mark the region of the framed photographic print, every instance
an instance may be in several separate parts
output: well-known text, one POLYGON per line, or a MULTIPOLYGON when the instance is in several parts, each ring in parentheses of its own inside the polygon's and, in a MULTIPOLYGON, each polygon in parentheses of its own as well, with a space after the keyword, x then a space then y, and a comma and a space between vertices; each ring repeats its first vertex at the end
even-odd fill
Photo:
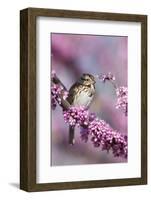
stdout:
POLYGON ((20 11, 20 114, 20 188, 26 191, 38 191, 102 187, 147 184, 147 15, 142 15, 63 10, 32 8, 28 8, 20 11))

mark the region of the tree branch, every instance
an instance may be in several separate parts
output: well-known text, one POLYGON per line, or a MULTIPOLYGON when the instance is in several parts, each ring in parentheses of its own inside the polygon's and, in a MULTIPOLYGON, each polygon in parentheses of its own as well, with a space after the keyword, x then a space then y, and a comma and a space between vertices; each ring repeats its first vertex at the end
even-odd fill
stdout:
POLYGON ((60 80, 56 75, 57 74, 53 74, 52 81, 55 87, 51 90, 56 90, 50 92, 55 96, 53 96, 58 104, 63 108, 63 113, 65 121, 65 122, 69 124, 70 126, 75 127, 76 125, 81 127, 81 139, 87 142, 87 141, 90 136, 90 139, 95 147, 100 147, 103 149, 101 150, 106 150, 107 152, 111 150, 114 156, 117 157, 122 157, 127 158, 127 136, 124 135, 115 130, 112 129, 109 124, 108 124, 103 120, 97 118, 94 114, 90 113, 89 112, 86 108, 82 107, 75 107, 71 106, 67 100, 65 99, 64 95, 67 90, 63 83, 60 80))

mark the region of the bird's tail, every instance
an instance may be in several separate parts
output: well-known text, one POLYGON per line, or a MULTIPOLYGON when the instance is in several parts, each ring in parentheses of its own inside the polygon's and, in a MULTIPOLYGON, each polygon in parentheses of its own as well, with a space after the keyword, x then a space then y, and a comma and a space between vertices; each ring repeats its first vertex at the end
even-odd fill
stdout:
POLYGON ((74 131, 75 131, 73 126, 69 126, 69 144, 74 145, 75 141, 74 136, 74 131))

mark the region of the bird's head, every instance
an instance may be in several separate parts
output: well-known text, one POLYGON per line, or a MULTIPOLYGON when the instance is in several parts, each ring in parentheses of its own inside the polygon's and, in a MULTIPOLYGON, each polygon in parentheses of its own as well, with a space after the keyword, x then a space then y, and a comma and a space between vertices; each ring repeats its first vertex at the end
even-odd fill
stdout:
POLYGON ((86 86, 97 83, 95 81, 95 80, 94 76, 90 74, 83 74, 80 78, 80 83, 84 85, 88 85, 86 86))

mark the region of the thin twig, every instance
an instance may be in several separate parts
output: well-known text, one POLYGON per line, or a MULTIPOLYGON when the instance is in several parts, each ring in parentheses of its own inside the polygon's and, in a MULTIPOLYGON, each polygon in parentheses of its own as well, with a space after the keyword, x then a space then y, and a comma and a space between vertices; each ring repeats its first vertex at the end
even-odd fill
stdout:
POLYGON ((54 84, 58 84, 62 86, 65 91, 67 91, 67 88, 65 86, 57 76, 56 73, 51 79, 54 84))

